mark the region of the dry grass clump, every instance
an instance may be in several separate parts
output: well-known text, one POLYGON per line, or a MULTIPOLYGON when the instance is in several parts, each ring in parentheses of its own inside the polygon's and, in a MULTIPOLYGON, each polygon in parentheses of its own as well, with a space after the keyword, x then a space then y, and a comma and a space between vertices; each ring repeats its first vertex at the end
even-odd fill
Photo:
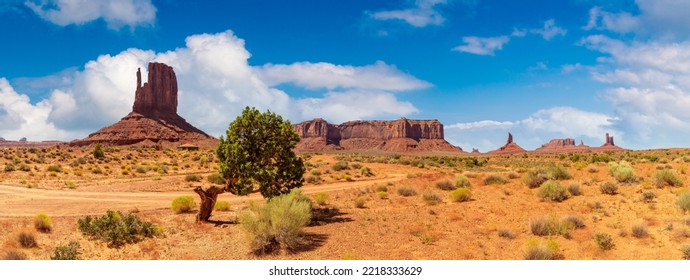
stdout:
POLYGON ((690 192, 686 191, 684 192, 682 192, 678 197, 676 202, 678 207, 683 211, 683 213, 690 211, 690 192))
POLYGON ((560 255, 558 253, 558 246, 556 241, 551 239, 545 242, 532 239, 527 242, 527 248, 525 256, 525 260, 555 260, 560 258, 560 255))
POLYGON ((328 193, 323 192, 320 192, 313 194, 313 196, 312 196, 314 200, 318 205, 322 206, 327 204, 327 199, 328 201, 329 197, 328 193))
POLYGON ((214 211, 230 211, 230 205, 228 201, 216 201, 216 203, 214 205, 214 211))
POLYGON ((551 201, 560 202, 566 200, 569 196, 566 188, 561 185, 558 182, 551 180, 543 183, 539 188, 537 195, 543 201, 551 201))
POLYGON ((662 188, 665 186, 675 187, 679 187, 683 185, 683 183, 681 180, 673 170, 664 169, 656 172, 653 180, 653 184, 658 188, 662 188))
POLYGON ((451 190, 455 190, 457 188, 456 186, 451 180, 447 179, 442 179, 444 180, 440 180, 435 183, 436 187, 442 190, 447 190, 447 191, 451 190))
POLYGON ((51 232, 52 228, 52 222, 51 218, 46 215, 48 214, 43 213, 39 213, 34 219, 34 226, 38 231, 46 233, 51 232))
POLYGON ((31 248, 38 247, 38 245, 34 235, 32 233, 26 232, 21 232, 17 237, 17 242, 24 248, 31 248))
POLYGON ((602 194, 614 195, 618 193, 618 189, 617 185, 611 182, 607 182, 601 185, 600 186, 600 190, 602 194))
POLYGON ((502 229, 498 231, 498 236, 507 239, 514 239, 516 235, 515 234, 514 232, 508 229, 502 229))
POLYGON ((407 197, 416 195, 417 193, 415 189, 411 187, 401 187, 397 189, 397 193, 402 196, 407 197))
POLYGON ((611 174, 618 182, 623 183, 632 183, 636 181, 635 172, 634 168, 626 161, 620 161, 619 163, 613 162, 608 162, 608 169, 611 174))
POLYGON ((432 192, 425 192, 422 196, 423 200, 429 205, 435 205, 441 202, 442 202, 442 198, 437 194, 432 192))
POLYGON ((457 175, 455 179, 455 186, 458 188, 468 188, 472 185, 471 184, 467 176, 463 175, 457 175))
POLYGON ((631 232, 632 230, 632 236, 636 237, 637 238, 643 238, 648 236, 648 233, 647 226, 644 224, 633 225, 631 232))
POLYGON ((492 174, 483 179, 484 186, 485 185, 504 184, 508 182, 508 180, 503 177, 503 176, 495 174, 492 174))
POLYGON ((582 191, 580 185, 576 183, 572 183, 568 185, 567 189, 569 193, 573 196, 578 196, 582 195, 582 191))
POLYGON ((610 250, 614 248, 615 244, 611 235, 604 233, 596 233, 595 236, 595 241, 601 250, 610 250))
POLYGON ((26 260, 26 255, 21 252, 12 250, 5 253, 5 254, 3 257, 4 260, 26 260))
POLYGON ((191 212, 194 207, 196 207, 196 204, 193 197, 191 196, 180 196, 175 198, 172 202, 171 209, 177 214, 188 212, 191 212))
POLYGON ((562 235, 567 237, 571 228, 574 228, 569 222, 562 220, 557 219, 555 216, 552 215, 548 217, 535 217, 530 220, 530 229, 533 234, 539 236, 551 236, 562 235))

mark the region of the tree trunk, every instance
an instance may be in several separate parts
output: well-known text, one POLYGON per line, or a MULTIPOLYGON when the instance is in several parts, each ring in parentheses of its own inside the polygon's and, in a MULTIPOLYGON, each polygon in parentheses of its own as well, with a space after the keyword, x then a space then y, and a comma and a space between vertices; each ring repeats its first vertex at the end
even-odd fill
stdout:
POLYGON ((212 186, 205 190, 204 191, 201 187, 197 187, 193 190, 201 197, 201 204, 199 212, 197 216, 197 222, 208 222, 212 212, 217 199, 217 196, 225 192, 225 189, 216 186, 212 186))

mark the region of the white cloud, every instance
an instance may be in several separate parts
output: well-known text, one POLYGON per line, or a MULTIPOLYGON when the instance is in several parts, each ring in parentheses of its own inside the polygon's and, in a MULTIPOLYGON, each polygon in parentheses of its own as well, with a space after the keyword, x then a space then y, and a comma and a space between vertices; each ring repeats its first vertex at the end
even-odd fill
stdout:
POLYGON ((686 1, 670 0, 636 0, 637 10, 635 15, 627 11, 613 12, 604 11, 601 7, 590 8, 588 24, 582 28, 588 30, 596 29, 599 30, 606 30, 622 34, 627 33, 634 33, 659 39, 668 40, 673 40, 679 38, 686 39, 690 37, 690 17, 687 16, 687 11, 690 10, 690 2, 686 1))
POLYGON ((447 0, 416 0, 415 7, 401 10, 395 10, 375 12, 370 15, 373 19, 380 20, 401 20, 415 27, 424 27, 430 25, 442 25, 446 19, 437 11, 438 10, 434 7, 440 4, 446 4, 447 0))
MULTIPOLYGON (((248 105, 263 110, 270 110, 294 121, 317 117, 340 121, 352 118, 369 118, 385 116, 399 117, 419 111, 410 103, 398 100, 394 92, 427 87, 431 85, 382 62, 363 66, 335 65, 327 63, 297 63, 289 65, 271 65, 264 68, 296 69, 304 66, 301 72, 283 80, 264 81, 262 75, 264 67, 249 66, 248 60, 251 55, 244 47, 244 41, 229 31, 217 34, 201 34, 190 36, 186 39, 186 46, 162 53, 136 49, 129 49, 115 55, 102 55, 86 64, 83 70, 67 74, 63 72, 58 74, 68 83, 59 82, 59 87, 50 91, 50 96, 33 106, 25 95, 23 105, 30 112, 43 116, 31 124, 31 128, 24 126, 2 126, 5 130, 1 132, 11 136, 37 131, 46 131, 42 134, 34 133, 36 138, 70 140, 73 134, 81 138, 88 133, 115 122, 132 110, 136 81, 136 69, 141 67, 144 83, 147 76, 147 63, 151 61, 163 62, 173 67, 178 80, 179 100, 178 113, 191 123, 210 134, 218 136, 227 129, 227 125, 248 105), (319 98, 297 99, 290 97, 287 93, 271 86, 290 81, 300 86, 331 89, 319 98), (337 74, 322 74, 317 66, 326 66, 336 70, 352 71, 353 75, 346 78, 337 74), (310 75, 315 73, 321 81, 313 80, 310 75)), ((0 122, 21 123, 14 119, 25 116, 14 114, 23 110, 7 110, 18 107, 4 104, 11 101, 3 91, 2 108, 0 112, 0 122)), ((54 79, 43 77, 38 81, 50 81, 54 79)), ((32 83, 31 79, 25 79, 25 83, 32 83)), ((10 88, 9 83, 5 80, 5 87, 10 88)))
POLYGON ((554 19, 550 19, 546 21, 545 20, 543 27, 539 29, 532 29, 531 28, 530 33, 537 34, 541 35, 546 41, 550 40, 556 36, 560 35, 561 36, 565 36, 567 32, 566 30, 556 25, 554 19))
POLYGON ((504 44, 506 44, 509 40, 509 36, 490 37, 484 38, 471 36, 469 37, 463 37, 462 41, 466 44, 457 46, 451 50, 462 52, 466 52, 478 55, 494 55, 496 50, 501 50, 504 44))
POLYGON ((513 122, 507 121, 502 122, 490 120, 484 120, 480 121, 465 123, 458 123, 446 126, 446 128, 466 130, 476 129, 481 128, 481 129, 486 128, 508 128, 513 126, 517 123, 513 122))
POLYGON ((638 18, 626 12, 616 13, 612 13, 604 11, 599 7, 592 7, 589 12, 589 17, 588 24, 582 29, 588 30, 597 29, 601 30, 604 29, 620 33, 626 33, 631 32, 639 28, 640 22, 638 18))
POLYGON ((337 89, 357 88, 362 89, 374 89, 394 91, 402 91, 420 89, 426 88, 432 86, 427 82, 419 80, 412 76, 402 72, 395 67, 378 60, 375 64, 363 66, 336 65, 329 63, 319 63, 301 62, 288 65, 281 65, 267 64, 263 66, 255 68, 262 80, 266 82, 269 86, 273 86, 285 83, 290 83, 310 89, 316 89, 325 88, 330 90, 337 89))
POLYGON ((57 25, 64 26, 74 24, 78 25, 87 23, 95 20, 102 19, 107 23, 109 28, 117 30, 124 26, 134 27, 151 25, 155 22, 156 10, 150 0, 43 0, 39 1, 33 0, 25 1, 25 5, 42 18, 57 25))

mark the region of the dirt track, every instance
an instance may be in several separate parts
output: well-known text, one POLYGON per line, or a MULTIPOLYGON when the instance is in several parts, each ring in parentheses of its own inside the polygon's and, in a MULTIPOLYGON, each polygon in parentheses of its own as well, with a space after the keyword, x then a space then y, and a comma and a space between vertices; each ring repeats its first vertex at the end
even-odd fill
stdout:
MULTIPOLYGON (((109 209, 118 209, 124 211, 136 209, 145 210, 168 208, 175 197, 183 195, 196 195, 190 191, 144 192, 99 192, 75 190, 66 190, 30 189, 25 187, 5 185, 0 185, 0 204, 4 206, 0 208, 0 217, 30 217, 42 212, 52 216, 78 216, 100 214, 109 209)), ((317 185, 309 185, 302 187, 305 193, 325 192, 362 187, 368 185, 399 181, 405 178, 405 174, 389 174, 388 177, 352 182, 339 182, 317 185)), ((261 199, 260 194, 255 193, 249 196, 239 197, 228 194, 221 195, 221 200, 226 200, 233 204, 238 204, 251 199, 261 199)))

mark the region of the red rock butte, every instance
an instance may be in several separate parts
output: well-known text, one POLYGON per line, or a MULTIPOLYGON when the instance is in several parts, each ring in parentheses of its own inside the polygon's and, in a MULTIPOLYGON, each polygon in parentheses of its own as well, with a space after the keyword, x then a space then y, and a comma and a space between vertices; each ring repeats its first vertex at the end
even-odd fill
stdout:
POLYGON ((316 151, 355 150, 373 150, 391 152, 463 152, 461 148, 452 145, 444 139, 443 125, 437 120, 409 120, 405 118, 391 121, 351 121, 336 125, 331 124, 322 119, 316 119, 293 125, 293 129, 300 135, 300 140, 295 149, 302 152, 316 151))
POLYGON ((133 111, 116 123, 95 132, 83 139, 71 141, 69 145, 82 146, 97 143, 112 145, 172 146, 179 144, 193 144, 204 147, 210 147, 216 144, 217 140, 193 126, 177 114, 178 98, 177 81, 173 68, 162 63, 152 62, 148 64, 148 81, 142 85, 140 68, 136 71, 137 81, 133 111))
POLYGON ((527 151, 521 147, 516 143, 513 141, 513 137, 511 133, 508 133, 508 137, 505 145, 504 145, 498 149, 492 151, 486 152, 489 154, 507 154, 522 153, 526 153, 527 151))

